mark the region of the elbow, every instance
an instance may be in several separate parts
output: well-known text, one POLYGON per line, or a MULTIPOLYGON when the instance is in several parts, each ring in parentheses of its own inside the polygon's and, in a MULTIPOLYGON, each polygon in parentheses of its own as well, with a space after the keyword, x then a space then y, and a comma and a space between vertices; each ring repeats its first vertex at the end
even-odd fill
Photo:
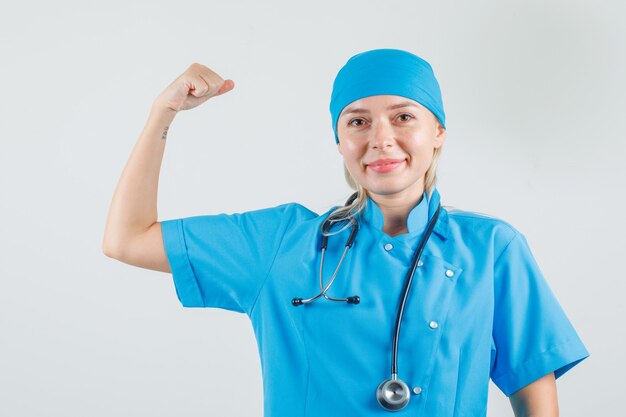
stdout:
POLYGON ((114 244, 110 242, 105 238, 102 243, 101 248, 104 255, 110 258, 119 260, 121 256, 121 250, 119 249, 119 245, 114 244))
POLYGON ((111 258, 116 259, 117 257, 117 252, 111 248, 103 244, 102 249, 103 254, 108 257, 111 258))
POLYGON ((110 258, 116 259, 112 252, 108 249, 103 247, 102 251, 104 255, 110 258))

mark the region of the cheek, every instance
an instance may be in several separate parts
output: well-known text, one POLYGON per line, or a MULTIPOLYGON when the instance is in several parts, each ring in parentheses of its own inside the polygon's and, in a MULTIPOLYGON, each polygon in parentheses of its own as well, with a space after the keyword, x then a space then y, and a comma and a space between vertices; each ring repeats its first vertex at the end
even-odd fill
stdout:
POLYGON ((433 153, 436 146, 435 133, 428 132, 420 133, 413 138, 413 140, 407 142, 406 145, 409 150, 414 154, 421 155, 428 155, 433 153))
POLYGON ((344 149, 343 157, 343 161, 345 166, 349 171, 354 178, 358 177, 363 167, 362 162, 362 158, 358 155, 348 150, 344 149))
POLYGON ((352 160, 358 158, 362 155, 362 151, 360 147, 356 143, 348 141, 343 141, 340 148, 340 152, 344 157, 344 159, 348 160, 352 160))
POLYGON ((434 153, 434 148, 435 147, 430 144, 424 144, 424 145, 420 147, 415 149, 413 155, 414 153, 415 157, 421 161, 426 162, 431 160, 434 153))

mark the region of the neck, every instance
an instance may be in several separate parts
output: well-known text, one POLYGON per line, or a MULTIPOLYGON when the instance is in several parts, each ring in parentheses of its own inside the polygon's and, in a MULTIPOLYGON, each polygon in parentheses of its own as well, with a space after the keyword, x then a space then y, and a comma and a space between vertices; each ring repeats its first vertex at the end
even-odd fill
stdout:
POLYGON ((412 209, 420 203, 424 192, 423 187, 420 193, 384 195, 367 192, 368 196, 379 206, 384 218, 384 223, 383 232, 391 236, 395 236, 401 234, 408 233, 408 228, 407 224, 408 216, 412 209))

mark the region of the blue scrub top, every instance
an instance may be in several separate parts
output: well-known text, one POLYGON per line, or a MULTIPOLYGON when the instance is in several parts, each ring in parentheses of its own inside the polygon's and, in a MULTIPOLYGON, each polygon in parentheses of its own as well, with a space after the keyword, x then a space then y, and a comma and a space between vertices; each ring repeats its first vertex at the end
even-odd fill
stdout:
MULTIPOLYGON (((328 294, 333 297, 361 296, 358 306, 321 299, 295 308, 291 303, 293 297, 309 298, 319 293, 320 226, 332 209, 320 216, 296 202, 244 213, 195 216, 162 222, 163 239, 178 298, 184 307, 215 307, 246 313, 251 321, 259 348, 264 386, 264 410, 266 416, 322 416, 341 415, 380 416, 390 414, 377 403, 375 391, 382 380, 390 378, 392 339, 397 308, 413 252, 441 198, 436 188, 429 197, 426 193, 409 215, 406 234, 390 237, 382 231, 384 219, 380 209, 371 198, 360 216, 360 230, 328 294)), ((553 370, 557 378, 589 355, 544 278, 523 235, 503 220, 464 211, 443 209, 422 255, 423 264, 417 268, 404 314, 398 350, 398 376, 419 394, 412 393, 409 405, 394 414, 400 416, 486 416, 489 378, 508 396, 553 370)), ((329 238, 324 264, 324 283, 328 282, 342 254, 349 229, 329 238)))

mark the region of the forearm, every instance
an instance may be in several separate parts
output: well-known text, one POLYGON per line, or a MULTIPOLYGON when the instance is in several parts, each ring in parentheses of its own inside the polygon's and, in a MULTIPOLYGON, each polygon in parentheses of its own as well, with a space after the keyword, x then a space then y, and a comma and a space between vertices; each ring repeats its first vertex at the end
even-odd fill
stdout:
POLYGON ((146 124, 132 150, 129 158, 123 170, 112 199, 108 215, 102 247, 105 253, 114 253, 120 250, 124 244, 134 237, 144 232, 157 221, 157 196, 159 175, 165 147, 168 129, 177 113, 173 110, 154 102, 146 124))

